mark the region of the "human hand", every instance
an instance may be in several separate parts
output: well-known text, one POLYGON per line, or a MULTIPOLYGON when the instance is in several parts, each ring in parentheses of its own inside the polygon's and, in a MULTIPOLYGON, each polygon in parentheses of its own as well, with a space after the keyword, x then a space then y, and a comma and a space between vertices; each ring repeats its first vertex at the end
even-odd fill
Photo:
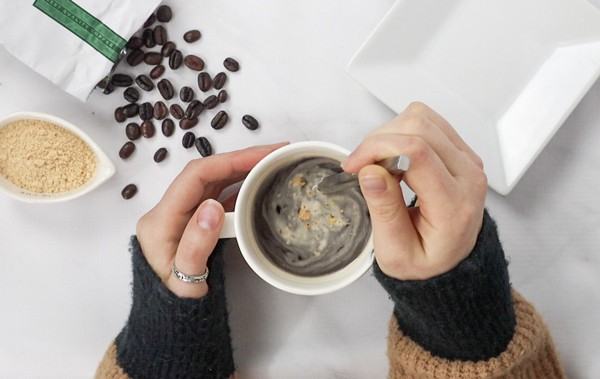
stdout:
POLYGON ((224 217, 224 208, 232 211, 235 200, 235 194, 224 200, 222 204, 217 201, 223 189, 244 179, 250 170, 264 157, 285 144, 276 144, 255 147, 223 154, 219 154, 191 161, 171 184, 158 204, 141 218, 137 225, 137 237, 146 259, 155 272, 173 293, 181 297, 200 298, 208 292, 208 286, 206 282, 191 284, 181 281, 172 274, 172 266, 174 262, 180 271, 188 275, 200 275, 205 272, 207 260, 216 245, 224 217))
POLYGON ((483 162, 460 137, 446 120, 423 103, 413 103, 391 121, 369 134, 343 164, 345 171, 359 174, 360 185, 371 215, 375 255, 379 266, 386 275, 403 280, 423 280, 445 273, 459 264, 472 251, 482 224, 485 199, 487 192, 487 178, 483 171, 483 162), (411 167, 404 175, 405 184, 418 196, 418 206, 409 208, 405 205, 398 177, 394 177, 381 167, 372 163, 401 154, 411 157, 411 167))

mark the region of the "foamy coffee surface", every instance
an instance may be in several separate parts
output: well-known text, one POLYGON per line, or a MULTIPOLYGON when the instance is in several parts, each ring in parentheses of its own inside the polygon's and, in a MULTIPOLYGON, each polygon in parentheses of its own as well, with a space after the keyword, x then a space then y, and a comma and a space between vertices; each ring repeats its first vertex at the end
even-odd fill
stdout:
POLYGON ((366 245, 371 228, 370 219, 365 201, 358 189, 350 189, 327 195, 323 194, 315 188, 324 177, 341 171, 338 161, 328 158, 308 158, 294 163, 281 170, 266 187, 259 191, 257 205, 254 211, 254 219, 259 243, 270 260, 285 271, 304 276, 318 276, 333 272, 351 263, 366 245))

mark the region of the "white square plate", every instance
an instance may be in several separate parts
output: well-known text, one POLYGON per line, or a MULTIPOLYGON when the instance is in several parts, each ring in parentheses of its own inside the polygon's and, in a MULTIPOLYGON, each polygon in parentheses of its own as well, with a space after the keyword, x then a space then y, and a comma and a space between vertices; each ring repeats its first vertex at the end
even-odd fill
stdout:
POLYGON ((586 0, 454 0, 398 0, 351 61, 347 70, 352 77, 396 112, 400 112, 412 101, 422 101, 443 115, 483 159, 491 188, 504 196, 509 193, 523 174, 600 75, 600 11, 586 0))

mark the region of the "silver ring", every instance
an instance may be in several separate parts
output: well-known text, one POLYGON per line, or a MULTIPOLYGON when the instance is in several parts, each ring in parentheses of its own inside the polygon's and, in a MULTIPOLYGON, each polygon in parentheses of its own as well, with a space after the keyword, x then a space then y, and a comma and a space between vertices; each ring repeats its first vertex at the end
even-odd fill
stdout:
POLYGON ((189 275, 185 274, 178 270, 174 262, 172 266, 172 271, 175 276, 180 280, 187 283, 200 283, 205 282, 209 274, 209 270, 207 266, 205 269, 205 272, 201 275, 189 275))

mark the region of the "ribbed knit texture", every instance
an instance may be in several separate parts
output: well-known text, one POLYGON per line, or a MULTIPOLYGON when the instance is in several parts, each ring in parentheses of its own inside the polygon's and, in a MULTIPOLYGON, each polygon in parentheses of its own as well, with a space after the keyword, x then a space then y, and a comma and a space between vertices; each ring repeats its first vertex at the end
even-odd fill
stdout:
POLYGON ((378 266, 374 264, 374 274, 389 294, 395 305, 394 311, 400 331, 435 356, 452 360, 475 361, 485 360, 498 355, 505 350, 514 333, 515 327, 515 317, 506 261, 498 236, 495 223, 485 211, 483 224, 477 243, 470 255, 451 271, 425 281, 400 281, 385 275, 378 266))
POLYGON ((189 378, 218 379, 230 377, 234 371, 234 367, 224 286, 222 246, 220 242, 209 260, 208 294, 200 299, 180 298, 171 292, 154 272, 144 257, 136 238, 131 241, 133 272, 133 302, 128 322, 116 339, 117 363, 131 378, 189 378))

